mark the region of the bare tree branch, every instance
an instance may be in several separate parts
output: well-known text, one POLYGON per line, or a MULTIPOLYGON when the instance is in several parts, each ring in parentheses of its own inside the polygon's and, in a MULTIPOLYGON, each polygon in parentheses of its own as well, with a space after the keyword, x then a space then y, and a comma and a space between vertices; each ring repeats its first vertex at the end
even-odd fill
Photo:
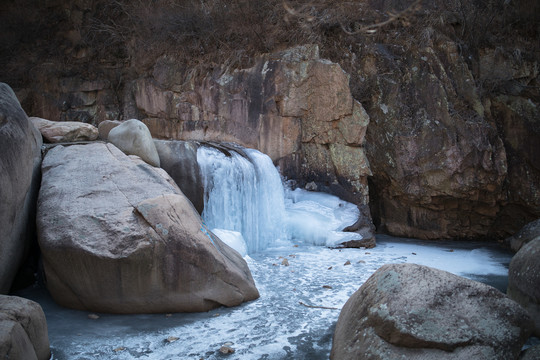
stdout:
POLYGON ((340 26, 345 33, 349 35, 355 35, 361 33, 375 33, 377 28, 383 27, 393 22, 401 19, 402 20, 416 11, 421 8, 421 4, 422 0, 417 0, 410 5, 410 6, 403 10, 397 13, 391 12, 388 13, 389 18, 382 22, 377 23, 364 26, 359 29, 354 31, 349 31, 340 21, 340 26))

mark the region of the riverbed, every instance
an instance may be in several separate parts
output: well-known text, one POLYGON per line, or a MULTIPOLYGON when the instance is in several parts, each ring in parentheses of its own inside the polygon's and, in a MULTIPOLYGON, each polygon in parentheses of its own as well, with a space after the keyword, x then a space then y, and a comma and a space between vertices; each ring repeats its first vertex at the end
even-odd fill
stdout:
POLYGON ((492 285, 503 292, 506 288, 508 267, 512 254, 492 243, 427 241, 396 238, 378 234, 376 247, 372 249, 336 249, 299 243, 288 243, 245 257, 261 295, 259 299, 234 308, 220 308, 204 313, 188 314, 184 313, 128 315, 99 314, 62 308, 55 304, 45 289, 37 285, 17 294, 40 302, 47 317, 50 343, 54 360, 91 359, 329 359, 333 332, 340 310, 349 297, 382 265, 388 263, 415 263, 430 266, 492 285), (223 346, 233 349, 235 353, 224 355, 218 350, 223 346))

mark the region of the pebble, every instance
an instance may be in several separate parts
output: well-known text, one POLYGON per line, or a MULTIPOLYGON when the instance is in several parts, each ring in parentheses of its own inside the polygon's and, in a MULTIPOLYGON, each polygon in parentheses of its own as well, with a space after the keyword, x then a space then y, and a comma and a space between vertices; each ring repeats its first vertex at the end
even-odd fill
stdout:
POLYGON ((174 336, 170 336, 165 340, 169 343, 171 343, 178 340, 179 338, 174 336))
POLYGON ((349 265, 351 265, 351 262, 348 260, 347 260, 344 265, 344 266, 349 265))
POLYGON ((284 258, 281 264, 281 265, 288 266, 289 266, 289 263, 287 259, 285 258, 284 258))
POLYGON ((236 351, 232 348, 228 346, 223 346, 218 350, 223 354, 231 354, 235 352, 236 351))

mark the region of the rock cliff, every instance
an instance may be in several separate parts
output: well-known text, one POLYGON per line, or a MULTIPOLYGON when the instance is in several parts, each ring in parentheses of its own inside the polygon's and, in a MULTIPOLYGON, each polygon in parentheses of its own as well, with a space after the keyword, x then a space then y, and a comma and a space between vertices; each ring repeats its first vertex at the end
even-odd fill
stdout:
POLYGON ((5 78, 12 80, 28 113, 53 120, 74 120, 98 124, 105 120, 137 118, 145 122, 154 136, 163 138, 232 141, 269 153, 284 175, 297 181, 302 186, 313 181, 318 190, 330 191, 360 205, 369 204, 377 229, 396 235, 426 238, 503 238, 540 216, 539 112, 538 69, 538 3, 532 0, 479 2, 433 1, 393 18, 391 10, 404 10, 410 1, 321 2, 309 8, 291 0, 287 9, 279 2, 250 2, 244 5, 218 1, 204 9, 192 8, 187 16, 170 2, 158 1, 154 9, 132 7, 129 2, 77 1, 69 3, 59 0, 21 16, 7 3, 4 42, 12 53, 35 47, 43 57, 34 54, 24 61, 3 57, 5 78), (18 21, 49 38, 28 39, 11 31, 18 21), (39 15, 64 20, 46 26, 37 20, 39 15), (59 56, 41 45, 47 41, 63 51, 59 56), (31 70, 22 72, 21 62, 31 70))

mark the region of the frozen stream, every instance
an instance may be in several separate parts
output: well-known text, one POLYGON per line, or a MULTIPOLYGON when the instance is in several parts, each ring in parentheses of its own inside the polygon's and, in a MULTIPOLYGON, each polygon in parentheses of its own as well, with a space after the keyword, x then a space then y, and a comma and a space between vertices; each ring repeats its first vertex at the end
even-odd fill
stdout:
POLYGON ((234 308, 221 308, 205 313, 189 314, 123 315, 98 314, 99 319, 91 319, 88 312, 70 310, 57 306, 43 288, 28 289, 18 295, 33 299, 41 304, 47 317, 53 359, 256 359, 329 359, 333 331, 340 310, 307 307, 301 304, 341 309, 348 298, 377 268, 386 263, 416 263, 435 267, 491 284, 504 290, 506 286, 507 267, 512 255, 487 243, 440 242, 427 242, 378 236, 378 246, 372 250, 354 249, 333 250, 325 247, 304 245, 275 248, 252 254, 247 260, 261 295, 260 299, 234 308), (222 355, 218 349, 226 343, 236 351, 230 355, 222 355), (282 257, 287 258, 290 266, 281 265, 282 257))
POLYGON ((333 250, 329 248, 347 240, 359 239, 361 235, 339 231, 358 220, 359 212, 356 206, 331 195, 284 188, 277 170, 267 156, 251 149, 228 153, 209 147, 201 147, 197 154, 205 191, 205 207, 203 217, 209 227, 245 257, 261 295, 259 299, 234 308, 221 308, 206 313, 188 314, 126 315, 96 314, 62 308, 56 305, 43 287, 28 289, 18 295, 35 300, 41 304, 46 314, 52 351, 54 360, 89 359, 254 359, 328 359, 331 347, 333 331, 341 308, 350 296, 383 264, 408 262, 432 266, 494 285, 502 291, 506 290, 507 268, 512 255, 486 243, 426 242, 378 236, 376 248, 368 250, 356 249, 333 250), (225 356, 218 351, 223 344, 233 348, 236 352, 225 356), (283 265, 285 257, 289 265, 283 265))

